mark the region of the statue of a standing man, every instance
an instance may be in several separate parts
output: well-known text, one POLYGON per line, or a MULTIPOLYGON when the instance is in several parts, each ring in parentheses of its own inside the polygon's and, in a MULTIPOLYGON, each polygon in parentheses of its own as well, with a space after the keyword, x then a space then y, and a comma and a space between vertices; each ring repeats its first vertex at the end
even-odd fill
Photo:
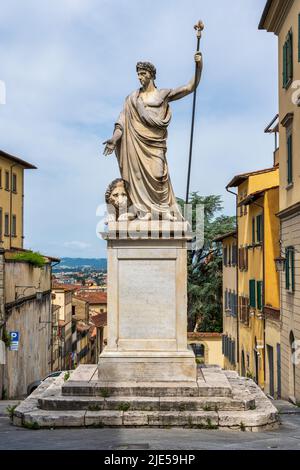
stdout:
POLYGON ((180 99, 192 93, 199 84, 203 65, 201 52, 195 53, 196 71, 195 76, 187 85, 173 89, 157 89, 155 84, 156 72, 154 65, 148 62, 138 62, 136 68, 141 87, 126 98, 124 108, 117 120, 112 138, 105 142, 104 155, 108 155, 115 151, 118 159, 121 175, 125 183, 127 192, 132 206, 130 210, 141 220, 148 220, 159 217, 169 220, 182 220, 182 216, 177 205, 169 174, 166 156, 167 146, 167 128, 171 118, 171 112, 169 102, 180 99))

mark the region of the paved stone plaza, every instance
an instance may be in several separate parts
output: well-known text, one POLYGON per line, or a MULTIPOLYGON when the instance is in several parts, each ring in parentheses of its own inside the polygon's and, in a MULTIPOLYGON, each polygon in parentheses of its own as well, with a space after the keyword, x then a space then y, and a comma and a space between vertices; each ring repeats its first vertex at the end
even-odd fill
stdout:
POLYGON ((19 403, 15 402, 0 401, 0 450, 15 450, 63 450, 115 450, 130 449, 169 450, 236 450, 283 449, 300 450, 300 409, 285 402, 274 402, 280 413, 281 424, 277 430, 258 433, 247 433, 232 431, 204 430, 190 429, 150 429, 135 429, 131 428, 125 429, 88 429, 84 428, 78 429, 32 430, 16 427, 11 424, 6 412, 7 406, 19 403))

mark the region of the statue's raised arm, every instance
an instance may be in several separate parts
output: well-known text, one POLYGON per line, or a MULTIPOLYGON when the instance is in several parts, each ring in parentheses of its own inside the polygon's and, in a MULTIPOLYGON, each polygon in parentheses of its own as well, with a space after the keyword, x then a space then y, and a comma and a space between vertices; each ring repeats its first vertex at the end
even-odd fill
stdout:
POLYGON ((196 68, 196 72, 194 76, 189 82, 188 84, 177 88, 173 89, 168 96, 168 101, 174 101, 182 98, 192 93, 198 86, 201 78, 203 65, 203 60, 201 52, 197 52, 194 57, 195 57, 196 68))

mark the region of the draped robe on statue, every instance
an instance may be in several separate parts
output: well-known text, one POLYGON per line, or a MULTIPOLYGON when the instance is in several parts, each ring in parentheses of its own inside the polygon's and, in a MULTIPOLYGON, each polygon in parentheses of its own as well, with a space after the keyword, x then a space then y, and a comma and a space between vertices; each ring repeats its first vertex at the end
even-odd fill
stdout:
POLYGON ((122 130, 122 136, 116 147, 116 153, 122 178, 126 181, 128 194, 135 211, 141 214, 150 213, 162 214, 170 213, 175 216, 177 220, 182 220, 182 216, 176 201, 169 175, 166 154, 167 127, 171 119, 171 112, 168 102, 168 96, 172 90, 158 90, 158 97, 150 102, 144 103, 139 91, 134 92, 126 98, 124 108, 114 126, 122 130))

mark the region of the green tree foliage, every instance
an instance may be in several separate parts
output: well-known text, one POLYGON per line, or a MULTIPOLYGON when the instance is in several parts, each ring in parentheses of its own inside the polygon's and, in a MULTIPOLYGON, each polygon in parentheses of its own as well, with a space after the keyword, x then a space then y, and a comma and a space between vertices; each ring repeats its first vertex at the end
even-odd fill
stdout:
MULTIPOLYGON (((202 248, 188 252, 188 327, 189 331, 211 332, 222 332, 222 249, 213 241, 215 237, 222 235, 235 229, 236 217, 232 216, 226 216, 221 213, 223 209, 221 195, 200 196, 197 192, 192 192, 188 203, 192 204, 192 215, 193 231, 195 231, 196 217, 196 206, 200 204, 204 205, 204 243, 202 248)), ((179 204, 183 209, 184 201, 181 199, 177 199, 179 204)))

